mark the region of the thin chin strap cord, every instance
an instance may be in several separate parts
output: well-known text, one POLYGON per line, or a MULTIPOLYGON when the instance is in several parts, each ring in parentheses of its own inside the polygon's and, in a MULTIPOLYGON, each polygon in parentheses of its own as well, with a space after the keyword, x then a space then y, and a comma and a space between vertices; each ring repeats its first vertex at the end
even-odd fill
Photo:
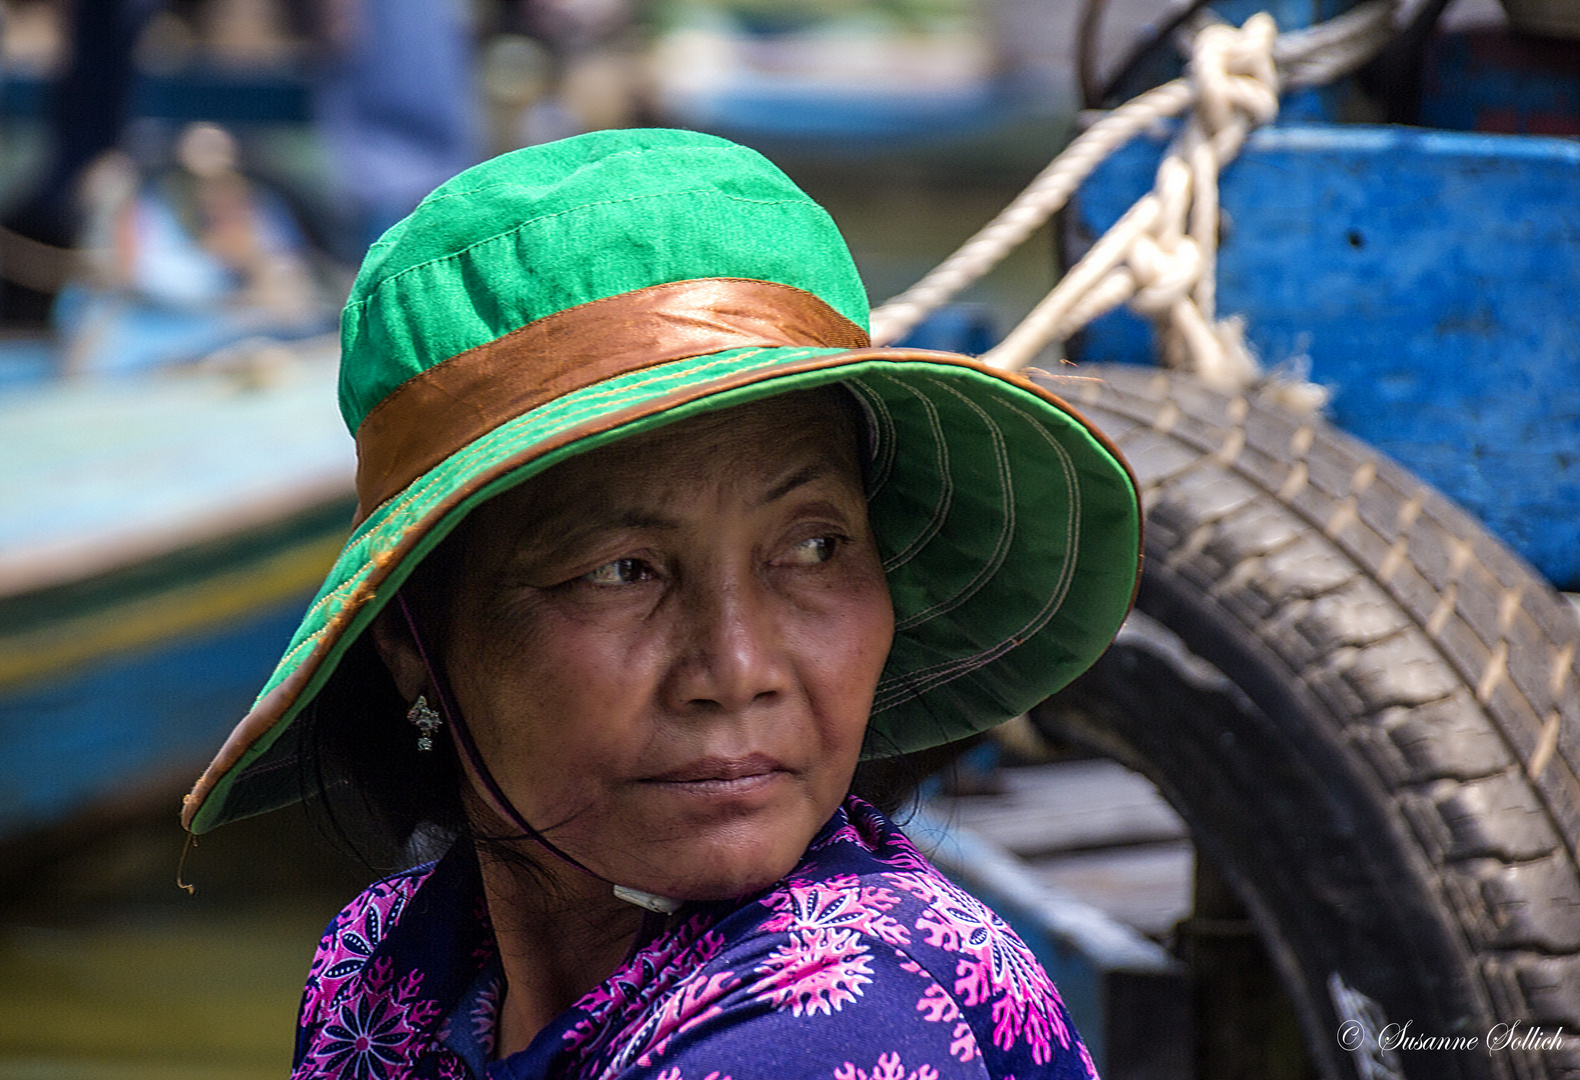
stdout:
POLYGON ((397 592, 395 598, 432 686, 440 715, 450 726, 465 756, 495 804, 521 832, 549 853, 588 876, 611 885, 616 896, 644 910, 642 923, 632 947, 633 952, 657 935, 666 917, 681 905, 677 902, 610 882, 556 846, 528 823, 502 790, 484 761, 460 710, 454 703, 447 682, 431 660, 414 615, 403 592, 397 592))

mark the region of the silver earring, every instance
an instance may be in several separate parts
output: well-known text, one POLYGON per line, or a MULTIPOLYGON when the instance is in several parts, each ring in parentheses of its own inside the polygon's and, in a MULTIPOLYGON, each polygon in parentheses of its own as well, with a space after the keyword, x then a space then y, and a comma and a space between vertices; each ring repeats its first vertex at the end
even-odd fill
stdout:
POLYGON ((432 735, 443 723, 441 717, 427 702, 425 696, 419 695, 410 708, 407 715, 408 720, 418 728, 420 734, 416 744, 419 751, 431 751, 433 747, 432 735))

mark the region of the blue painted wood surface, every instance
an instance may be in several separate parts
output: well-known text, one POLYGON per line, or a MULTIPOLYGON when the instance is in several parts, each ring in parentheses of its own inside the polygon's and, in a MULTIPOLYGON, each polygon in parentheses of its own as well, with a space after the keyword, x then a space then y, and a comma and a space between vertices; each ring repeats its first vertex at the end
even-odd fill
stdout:
MULTIPOLYGON (((1495 533, 1561 588, 1580 589, 1580 141, 1410 129, 1309 125, 1259 131, 1221 179, 1225 219, 1219 266, 1219 314, 1245 313, 1250 343, 1266 366, 1308 361, 1311 379, 1334 389, 1329 415, 1341 428, 1377 446, 1476 514, 1495 533)), ((1140 140, 1104 164, 1079 194, 1078 228, 1096 234, 1150 187, 1161 142, 1140 140)), ((1150 326, 1122 311, 1094 323, 1076 349, 1082 360, 1152 363, 1150 326)))
POLYGON ((665 120, 751 142, 781 143, 804 152, 833 139, 840 154, 873 140, 884 144, 920 140, 939 140, 1002 126, 1027 111, 1029 104, 1010 80, 964 88, 957 93, 844 93, 745 81, 736 86, 671 102, 665 120))

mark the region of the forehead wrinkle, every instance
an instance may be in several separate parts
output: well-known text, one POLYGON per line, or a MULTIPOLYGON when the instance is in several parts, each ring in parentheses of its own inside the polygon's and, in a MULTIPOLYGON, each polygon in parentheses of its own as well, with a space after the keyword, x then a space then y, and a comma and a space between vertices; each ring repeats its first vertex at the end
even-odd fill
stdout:
POLYGON ((519 553, 554 553, 593 533, 627 531, 676 532, 684 524, 665 510, 674 500, 694 497, 697 484, 716 488, 714 497, 744 497, 754 509, 767 506, 803 486, 842 473, 847 465, 859 477, 853 438, 843 439, 850 427, 842 412, 811 408, 813 391, 793 394, 793 408, 759 402, 697 417, 598 448, 546 471, 500 499, 510 505, 508 533, 519 553), (721 475, 717 466, 722 459, 736 463, 721 475), (741 490, 763 482, 761 494, 741 490), (795 471, 776 481, 780 469, 795 471), (753 422, 743 423, 744 415, 753 415, 753 422))
POLYGON ((766 491, 755 503, 756 507, 765 507, 783 498, 799 487, 815 482, 830 472, 825 462, 813 462, 803 467, 787 478, 766 491))
MULTIPOLYGON (((664 512, 664 507, 677 492, 697 480, 678 477, 663 485, 638 485, 635 494, 623 484, 627 497, 636 496, 630 503, 616 496, 612 505, 606 499, 615 493, 605 490, 592 497, 591 505, 579 498, 564 500, 526 522, 516 535, 518 552, 530 555, 550 555, 571 548, 589 536, 624 533, 677 534, 686 528, 685 522, 664 512)), ((753 510, 768 507, 801 487, 821 481, 837 472, 828 461, 816 461, 806 464, 749 501, 753 510)), ((728 489, 751 482, 746 476, 725 477, 713 496, 729 499, 728 489)))
POLYGON ((678 520, 645 508, 593 506, 578 510, 562 505, 541 516, 536 516, 524 523, 515 536, 518 556, 550 556, 574 547, 585 538, 602 534, 647 532, 652 533, 672 533, 680 531, 682 525, 678 520))

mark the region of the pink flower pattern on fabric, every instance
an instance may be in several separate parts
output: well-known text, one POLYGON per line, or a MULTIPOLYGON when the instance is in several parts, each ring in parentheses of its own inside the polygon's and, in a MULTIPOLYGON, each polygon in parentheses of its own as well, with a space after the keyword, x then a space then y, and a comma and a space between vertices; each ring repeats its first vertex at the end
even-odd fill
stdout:
POLYGON ((350 997, 332 1007, 319 1045, 297 1069, 295 1076, 333 1076, 350 1080, 388 1080, 400 1074, 396 1071, 409 1054, 410 1047, 421 1044, 426 1026, 441 1015, 439 1004, 420 998, 422 975, 413 972, 394 980, 391 962, 386 958, 373 961, 371 974, 366 979, 368 992, 350 997))
POLYGON ((326 932, 310 968, 304 1000, 304 1011, 318 1011, 334 1001, 340 988, 358 977, 377 951, 388 928, 397 923, 409 898, 421 881, 403 878, 374 885, 366 891, 334 921, 326 932))
POLYGON ((655 1015, 646 1020, 623 1044, 611 1065, 611 1069, 618 1069, 633 1061, 641 1065, 651 1065, 656 1057, 661 1056, 674 1037, 721 1014, 721 998, 739 981, 732 971, 722 971, 711 975, 699 973, 683 981, 676 991, 663 1000, 655 1015))
POLYGON ((862 988, 872 982, 871 956, 857 933, 850 930, 813 928, 796 930, 770 954, 766 962, 755 969, 763 977, 751 987, 754 994, 768 997, 777 1009, 789 1008, 793 1016, 830 1015, 861 996, 862 988))
POLYGON ((1004 921, 939 874, 880 813, 849 799, 786 879, 753 900, 693 906, 545 1029, 529 1048, 498 1063, 485 1060, 493 1035, 474 1026, 492 1024, 500 981, 475 863, 459 856, 374 886, 337 918, 323 939, 305 991, 295 1075, 390 1080, 473 1077, 508 1080, 551 1075, 571 1080, 1012 1080, 1013 1076, 1096 1080, 1095 1070, 1046 974, 1004 921))
POLYGON ((857 1067, 848 1061, 834 1071, 834 1080, 937 1080, 939 1074, 937 1070, 925 1064, 919 1065, 915 1070, 907 1071, 897 1051, 880 1055, 871 1072, 857 1067))
POLYGON ((981 1055, 969 1023, 964 1020, 958 1004, 943 988, 927 976, 930 984, 917 1002, 916 1007, 930 1022, 952 1024, 950 1055, 963 1063, 969 1062, 981 1055))
POLYGON ((641 1012, 644 1005, 672 988, 682 973, 701 969, 723 949, 724 941, 719 934, 706 931, 702 920, 693 917, 679 932, 665 936, 639 952, 605 981, 582 998, 576 1007, 587 1014, 566 1032, 564 1039, 567 1048, 576 1049, 591 1044, 608 1031, 612 1019, 624 1013, 641 1012))
POLYGON ((900 902, 900 897, 887 887, 865 884, 853 876, 845 875, 822 883, 791 879, 765 902, 777 912, 763 923, 763 931, 794 933, 809 930, 846 930, 876 937, 890 945, 903 946, 910 943, 909 930, 901 923, 886 914, 900 902))
POLYGON ((1015 1046, 1018 1038, 1026 1040, 1038 1065, 1052 1059, 1054 1040, 1063 1050, 1071 1046, 1071 1036, 1057 991, 1037 959, 1001 918, 972 896, 939 875, 888 874, 887 879, 928 905, 915 923, 930 945, 957 954, 956 977, 952 989, 960 1004, 968 1008, 990 1003, 993 1022, 993 1044, 1005 1050, 1015 1046))

